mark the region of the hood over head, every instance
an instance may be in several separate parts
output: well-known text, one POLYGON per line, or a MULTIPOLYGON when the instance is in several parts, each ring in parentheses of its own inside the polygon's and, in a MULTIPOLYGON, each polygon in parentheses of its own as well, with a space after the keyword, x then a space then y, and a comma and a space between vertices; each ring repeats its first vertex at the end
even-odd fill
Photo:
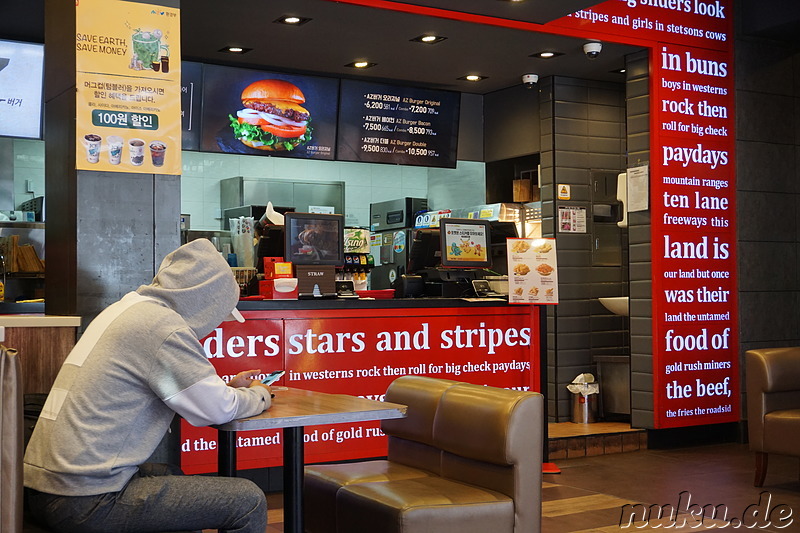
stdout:
POLYGON ((182 316, 198 338, 204 337, 213 331, 222 321, 234 319, 243 322, 244 320, 236 309, 240 290, 230 267, 210 241, 206 239, 197 239, 180 247, 166 256, 162 262, 151 284, 141 286, 137 289, 138 293, 162 302, 182 316))

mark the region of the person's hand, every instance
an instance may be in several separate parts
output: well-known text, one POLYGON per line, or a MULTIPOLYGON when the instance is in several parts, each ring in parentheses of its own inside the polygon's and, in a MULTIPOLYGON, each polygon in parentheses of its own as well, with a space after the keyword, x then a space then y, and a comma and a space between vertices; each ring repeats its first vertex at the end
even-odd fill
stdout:
POLYGON ((261 387, 266 388, 270 395, 272 394, 270 386, 267 385, 257 380, 253 380, 249 385, 249 387, 261 387))
POLYGON ((252 385, 252 383, 261 383, 255 378, 261 373, 261 369, 255 369, 253 370, 249 370, 243 371, 234 376, 228 383, 229 386, 237 388, 242 387, 248 387, 252 385))

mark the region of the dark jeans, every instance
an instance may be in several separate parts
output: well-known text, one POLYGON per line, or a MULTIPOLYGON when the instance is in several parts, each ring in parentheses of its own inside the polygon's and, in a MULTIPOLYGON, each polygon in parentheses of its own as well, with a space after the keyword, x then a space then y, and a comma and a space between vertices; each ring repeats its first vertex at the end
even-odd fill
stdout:
POLYGON ((32 491, 28 491, 28 503, 32 516, 57 533, 150 533, 212 529, 233 533, 264 533, 266 529, 267 511, 265 495, 252 481, 239 478, 196 476, 183 476, 179 470, 164 465, 145 464, 120 492, 88 496, 61 496, 32 491))

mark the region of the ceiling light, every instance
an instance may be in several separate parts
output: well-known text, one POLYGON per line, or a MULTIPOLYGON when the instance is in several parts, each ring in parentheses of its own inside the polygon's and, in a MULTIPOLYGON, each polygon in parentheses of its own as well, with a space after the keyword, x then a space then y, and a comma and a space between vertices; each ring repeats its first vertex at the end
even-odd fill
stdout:
POLYGON ((626 68, 619 68, 621 69, 616 69, 609 72, 617 74, 622 74, 626 73, 626 68))
POLYGON ((219 50, 219 52, 228 53, 243 54, 248 52, 252 50, 252 48, 246 48, 238 46, 228 46, 219 50))
POLYGON ((560 56, 564 53, 547 50, 545 51, 541 51, 530 55, 529 57, 544 59, 549 59, 560 56))
POLYGON ((426 44, 435 44, 447 39, 447 37, 440 36, 431 34, 424 34, 409 40, 415 42, 420 42, 426 44))
POLYGON ((486 76, 474 75, 468 75, 460 77, 459 76, 458 80, 463 80, 472 82, 476 82, 481 81, 488 78, 486 76))
POLYGON ((276 23, 288 25, 299 26, 304 24, 308 22, 313 19, 308 18, 300 17, 292 15, 285 15, 272 22, 276 23))
POLYGON ((377 65, 377 63, 373 63, 366 61, 360 60, 362 61, 355 61, 351 63, 344 65, 347 67, 360 69, 364 69, 373 67, 377 65))

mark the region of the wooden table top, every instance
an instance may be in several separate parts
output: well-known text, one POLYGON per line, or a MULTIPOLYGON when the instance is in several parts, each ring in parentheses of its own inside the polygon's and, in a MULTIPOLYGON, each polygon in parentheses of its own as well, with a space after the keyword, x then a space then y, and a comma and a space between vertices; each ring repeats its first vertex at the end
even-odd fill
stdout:
POLYGON ((407 409, 405 405, 383 402, 342 394, 333 394, 290 388, 282 390, 273 388, 275 396, 269 409, 257 415, 247 418, 235 420, 215 427, 223 431, 245 431, 326 424, 355 422, 403 418, 407 409))

